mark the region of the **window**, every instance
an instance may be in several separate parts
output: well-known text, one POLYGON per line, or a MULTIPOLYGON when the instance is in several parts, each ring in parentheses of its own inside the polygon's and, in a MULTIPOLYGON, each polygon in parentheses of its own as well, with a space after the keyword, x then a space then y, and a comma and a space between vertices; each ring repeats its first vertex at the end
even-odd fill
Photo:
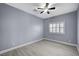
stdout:
POLYGON ((64 23, 60 23, 60 32, 63 33, 64 33, 64 23))
POLYGON ((58 23, 53 23, 49 24, 49 31, 53 33, 64 33, 64 23, 62 22, 58 23))
POLYGON ((49 31, 52 32, 52 24, 50 24, 49 27, 50 28, 49 31))

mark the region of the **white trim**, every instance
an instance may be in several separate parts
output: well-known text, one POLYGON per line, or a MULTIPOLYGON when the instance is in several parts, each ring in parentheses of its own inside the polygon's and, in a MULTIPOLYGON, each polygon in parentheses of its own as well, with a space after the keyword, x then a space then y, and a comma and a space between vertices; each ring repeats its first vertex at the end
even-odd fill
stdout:
POLYGON ((47 40, 60 43, 68 45, 77 47, 79 45, 75 44, 69 43, 61 41, 50 39, 45 38, 43 39, 47 40))
POLYGON ((17 46, 7 49, 0 51, 0 55, 1 54, 14 50, 21 47, 26 46, 39 41, 44 40, 42 39, 38 39, 40 40, 35 40, 24 44, 17 46))

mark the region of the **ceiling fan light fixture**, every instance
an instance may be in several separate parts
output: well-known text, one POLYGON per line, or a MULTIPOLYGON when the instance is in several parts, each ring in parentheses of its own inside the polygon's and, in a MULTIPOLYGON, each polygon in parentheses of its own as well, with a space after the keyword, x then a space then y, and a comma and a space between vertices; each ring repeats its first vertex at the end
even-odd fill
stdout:
POLYGON ((50 6, 53 4, 51 3, 52 4, 48 3, 43 3, 42 2, 41 7, 36 8, 37 11, 40 11, 40 14, 45 13, 50 14, 51 9, 52 10, 55 10, 55 7, 50 6))

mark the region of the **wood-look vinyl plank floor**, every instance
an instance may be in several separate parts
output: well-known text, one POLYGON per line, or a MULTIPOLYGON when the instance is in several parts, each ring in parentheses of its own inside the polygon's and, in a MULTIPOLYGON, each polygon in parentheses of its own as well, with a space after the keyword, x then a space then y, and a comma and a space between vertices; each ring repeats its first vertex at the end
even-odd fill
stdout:
POLYGON ((63 44, 58 43, 56 42, 45 40, 41 40, 41 41, 28 45, 14 50, 12 51, 6 52, 8 53, 1 54, 1 56, 78 56, 79 55, 77 50, 76 47, 71 46, 63 44))

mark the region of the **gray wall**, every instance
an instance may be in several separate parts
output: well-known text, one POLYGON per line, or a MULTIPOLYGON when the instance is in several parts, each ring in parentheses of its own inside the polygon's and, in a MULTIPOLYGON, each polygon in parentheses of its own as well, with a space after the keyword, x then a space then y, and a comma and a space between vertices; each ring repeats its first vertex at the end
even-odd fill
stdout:
POLYGON ((26 13, 22 11, 12 7, 5 4, 0 4, 0 51, 5 49, 13 47, 19 45, 23 43, 26 43, 32 41, 41 39, 43 35, 42 36, 43 32, 43 21, 39 19, 41 18, 39 18, 35 17, 26 13))
POLYGON ((76 11, 74 12, 62 15, 60 15, 55 17, 49 18, 51 19, 46 19, 44 23, 44 31, 45 29, 44 33, 44 37, 49 39, 50 40, 55 40, 60 41, 64 42, 62 41, 69 43, 77 44, 77 12, 76 11), (49 28, 48 27, 49 23, 54 22, 61 22, 64 21, 65 23, 65 34, 57 34, 49 33, 49 28))

